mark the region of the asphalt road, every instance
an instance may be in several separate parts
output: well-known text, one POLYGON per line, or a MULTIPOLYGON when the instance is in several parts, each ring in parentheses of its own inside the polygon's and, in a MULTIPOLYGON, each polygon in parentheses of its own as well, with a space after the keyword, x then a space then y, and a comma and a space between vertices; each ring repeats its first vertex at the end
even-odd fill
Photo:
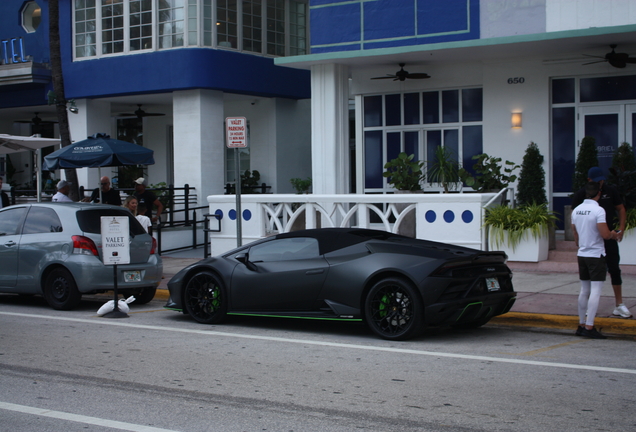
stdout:
POLYGON ((561 431, 636 430, 636 420, 630 413, 636 401, 635 341, 627 339, 587 340, 562 330, 540 331, 489 325, 477 330, 435 329, 409 342, 389 342, 375 338, 363 325, 281 319, 233 317, 224 325, 203 326, 176 312, 163 310, 161 300, 132 308, 128 318, 112 319, 98 317, 95 313, 107 298, 87 298, 76 312, 51 311, 41 299, 0 295, 0 431, 276 431, 561 431))

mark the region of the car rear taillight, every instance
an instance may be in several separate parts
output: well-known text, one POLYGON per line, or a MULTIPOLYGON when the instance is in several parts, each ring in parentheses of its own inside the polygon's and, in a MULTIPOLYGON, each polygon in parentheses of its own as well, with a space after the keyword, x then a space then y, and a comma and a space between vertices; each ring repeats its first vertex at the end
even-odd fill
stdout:
POLYGON ((76 235, 72 236, 73 244, 73 253, 76 254, 90 255, 99 256, 97 248, 94 242, 90 238, 83 236, 76 235))
POLYGON ((151 249, 150 254, 156 254, 157 246, 157 242, 155 238, 153 236, 152 239, 152 245, 151 249))

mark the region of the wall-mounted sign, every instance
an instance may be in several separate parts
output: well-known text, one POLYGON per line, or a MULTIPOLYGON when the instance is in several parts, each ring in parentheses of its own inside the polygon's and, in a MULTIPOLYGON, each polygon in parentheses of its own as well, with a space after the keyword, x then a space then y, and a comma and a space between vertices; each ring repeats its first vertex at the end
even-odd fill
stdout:
POLYGON ((245 117, 226 117, 226 126, 227 148, 243 148, 247 147, 247 123, 245 117))
POLYGON ((22 38, 11 38, 13 39, 4 40, 0 41, 2 52, 2 56, 5 65, 6 64, 23 63, 28 61, 25 55, 24 50, 24 46, 22 38))

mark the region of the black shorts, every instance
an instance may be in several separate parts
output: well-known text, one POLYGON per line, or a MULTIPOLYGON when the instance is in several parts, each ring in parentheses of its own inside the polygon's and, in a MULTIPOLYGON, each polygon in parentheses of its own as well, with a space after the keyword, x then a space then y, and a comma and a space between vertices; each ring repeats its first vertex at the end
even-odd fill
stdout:
POLYGON ((579 276, 580 280, 601 281, 606 281, 607 267, 605 257, 595 258, 597 257, 584 257, 578 256, 579 276))

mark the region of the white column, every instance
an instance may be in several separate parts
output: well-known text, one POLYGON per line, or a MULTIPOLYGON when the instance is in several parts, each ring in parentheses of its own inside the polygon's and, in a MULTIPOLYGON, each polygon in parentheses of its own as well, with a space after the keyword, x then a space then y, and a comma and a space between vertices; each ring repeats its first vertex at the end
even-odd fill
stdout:
POLYGON ((195 187, 199 206, 207 204, 207 195, 223 195, 225 150, 224 135, 224 115, 223 92, 208 90, 189 90, 173 92, 174 146, 174 175, 175 185, 182 186, 186 184, 195 187))
POLYGON ((348 78, 349 72, 347 66, 334 64, 316 65, 311 67, 312 151, 312 174, 313 194, 345 194, 349 192, 349 148, 348 125, 348 78))
MULTIPOLYGON (((111 130, 112 125, 111 121, 110 104, 111 103, 97 100, 81 99, 76 101, 76 105, 78 109, 78 113, 74 114, 69 111, 67 113, 71 138, 72 142, 82 141, 88 137, 97 133, 104 133, 116 138, 116 131, 111 130)), ((84 186, 87 191, 89 191, 99 187, 99 173, 97 168, 83 168, 76 170, 78 179, 78 186, 84 186)), ((113 172, 117 173, 117 168, 101 168, 101 176, 107 175, 112 178, 113 172)))

